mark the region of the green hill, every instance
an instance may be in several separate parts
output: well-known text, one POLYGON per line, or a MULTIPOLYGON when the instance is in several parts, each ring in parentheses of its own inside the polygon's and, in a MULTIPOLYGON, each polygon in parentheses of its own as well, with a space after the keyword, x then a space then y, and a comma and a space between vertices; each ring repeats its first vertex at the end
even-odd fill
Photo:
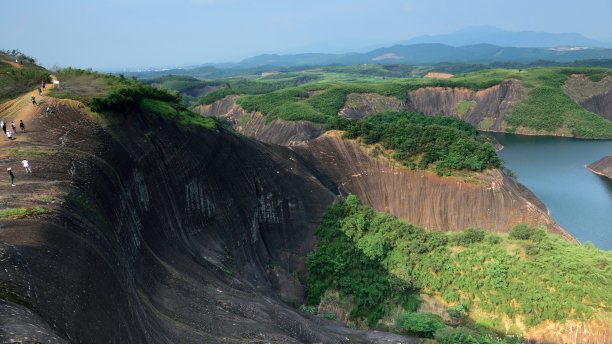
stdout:
MULTIPOLYGON (((241 94, 238 104, 248 111, 259 111, 270 121, 276 118, 288 120, 306 120, 321 123, 333 121, 351 93, 375 93, 380 95, 394 97, 402 101, 408 101, 408 91, 426 87, 457 87, 470 89, 476 91, 491 87, 510 79, 518 81, 526 90, 527 97, 511 108, 505 119, 505 130, 511 132, 517 131, 535 134, 562 135, 584 138, 612 138, 612 122, 588 111, 574 101, 563 91, 562 86, 571 74, 583 74, 595 82, 612 75, 612 69, 588 67, 548 67, 550 68, 512 69, 491 69, 458 75, 448 79, 419 78, 369 79, 363 78, 345 79, 345 75, 319 73, 316 81, 293 87, 282 87, 288 84, 279 84, 280 74, 275 81, 263 78, 249 81, 248 87, 239 88, 230 86, 209 93, 201 102, 206 104, 214 102, 229 94, 241 94), (273 91, 265 93, 264 87, 273 91)), ((292 78, 298 78, 301 73, 294 73, 292 78)))
MULTIPOLYGON (((397 331, 433 336, 440 340, 455 333, 474 330, 482 334, 499 333, 525 335, 533 328, 546 322, 561 324, 574 320, 609 326, 612 322, 611 304, 612 272, 612 253, 600 250, 591 245, 577 245, 542 230, 521 225, 515 227, 507 236, 474 229, 453 233, 429 232, 362 205, 354 195, 337 200, 326 212, 317 231, 318 242, 316 251, 309 255, 309 301, 313 306, 328 302, 330 294, 339 294, 335 301, 341 305, 339 312, 346 312, 350 322, 364 327, 381 328, 389 317, 397 317, 395 327, 397 331), (438 317, 416 313, 419 293, 429 294, 447 306, 453 328, 447 328, 438 317), (419 328, 413 327, 415 322, 424 325, 419 328), (402 319, 410 318, 406 326, 402 319)), ((491 343, 483 339, 473 343, 491 343)))
POLYGON ((36 64, 34 59, 24 55, 18 51, 0 51, 0 101, 10 99, 18 95, 31 90, 41 83, 42 79, 49 83, 49 72, 36 64))

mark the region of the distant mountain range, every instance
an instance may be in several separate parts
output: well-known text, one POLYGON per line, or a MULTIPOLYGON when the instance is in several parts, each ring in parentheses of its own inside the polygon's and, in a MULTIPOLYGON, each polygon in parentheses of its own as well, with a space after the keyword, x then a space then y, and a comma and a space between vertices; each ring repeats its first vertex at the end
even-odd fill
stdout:
POLYGON ((454 46, 459 46, 474 45, 484 43, 500 46, 509 47, 544 47, 577 46, 608 48, 612 48, 612 42, 603 42, 591 39, 577 33, 552 33, 528 31, 513 32, 490 26, 475 26, 465 28, 449 34, 419 36, 405 41, 397 42, 397 44, 408 45, 427 43, 439 43, 454 46))
MULTIPOLYGON (((612 43, 599 42, 576 33, 551 33, 527 31, 513 32, 490 26, 478 26, 463 29, 449 34, 421 36, 366 52, 337 54, 325 53, 279 54, 264 54, 245 59, 237 63, 211 63, 198 66, 173 69, 164 74, 191 74, 186 70, 197 71, 199 75, 228 76, 234 74, 220 71, 271 68, 285 68, 336 65, 367 64, 388 64, 433 65, 443 63, 455 64, 459 63, 474 64, 510 63, 527 64, 544 61, 559 63, 568 63, 576 61, 612 59, 612 43)), ((149 70, 139 74, 144 75, 161 75, 164 71, 149 70)))
POLYGON ((391 64, 430 65, 440 63, 476 63, 487 64, 495 62, 510 62, 529 63, 539 60, 545 60, 559 62, 569 62, 587 59, 612 59, 612 49, 600 48, 574 47, 540 48, 516 47, 503 47, 490 44, 478 44, 458 47, 437 43, 423 43, 408 45, 396 45, 385 48, 381 48, 365 53, 335 54, 319 54, 315 53, 282 55, 272 54, 261 55, 246 59, 238 63, 235 67, 250 68, 262 66, 292 67, 299 66, 338 65, 382 63, 391 64))

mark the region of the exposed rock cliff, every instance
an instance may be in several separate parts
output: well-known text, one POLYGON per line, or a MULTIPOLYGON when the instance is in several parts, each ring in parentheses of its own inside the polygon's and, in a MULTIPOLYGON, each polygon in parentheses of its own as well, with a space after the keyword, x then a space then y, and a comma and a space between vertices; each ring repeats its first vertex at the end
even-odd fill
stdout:
POLYGON ((394 97, 388 97, 373 93, 366 94, 356 93, 352 93, 347 96, 346 105, 337 113, 341 116, 353 119, 360 119, 373 114, 389 111, 402 111, 409 110, 407 104, 394 97))
POLYGON ((571 75, 563 86, 564 91, 575 101, 586 109, 603 117, 611 121, 612 121, 612 77, 606 77, 596 83, 583 75, 571 75))
POLYGON ((237 96, 231 95, 209 105, 201 105, 195 108, 194 111, 207 116, 211 116, 225 120, 238 132, 247 136, 256 137, 258 140, 269 143, 273 143, 285 146, 301 145, 319 136, 322 132, 322 125, 306 121, 286 121, 278 119, 266 124, 263 114, 256 112, 247 112, 235 103, 237 96))
POLYGON ((458 117, 483 130, 498 131, 504 131, 504 120, 511 106, 522 100, 526 97, 526 92, 519 82, 514 80, 505 80, 501 84, 479 91, 475 91, 464 88, 454 88, 428 87, 409 92, 409 107, 416 111, 431 115, 444 115, 458 117))
POLYGON ((471 227, 479 227, 501 232, 507 232, 516 224, 545 225, 550 232, 558 234, 572 240, 572 237, 550 218, 544 205, 528 190, 514 180, 495 170, 465 178, 455 177, 440 177, 428 171, 412 171, 407 168, 395 166, 384 158, 375 159, 366 153, 357 141, 342 139, 333 133, 324 135, 309 143, 308 147, 295 149, 314 165, 327 182, 330 188, 337 188, 339 193, 354 193, 365 203, 377 210, 393 214, 425 228, 433 230, 460 230, 471 227))
POLYGON ((387 97, 374 94, 350 94, 347 98, 346 104, 338 114, 351 118, 362 118, 374 114, 387 111, 403 111, 410 110, 424 113, 430 115, 444 115, 460 118, 483 130, 494 131, 504 131, 505 127, 504 120, 511 106, 522 100, 526 97, 526 92, 519 82, 514 80, 505 80, 501 84, 479 91, 475 91, 466 88, 428 87, 422 88, 408 92, 408 99, 405 103, 393 97, 387 97))
POLYGON ((590 164, 586 167, 588 168, 595 173, 612 179, 612 156, 608 156, 601 159, 596 162, 590 164))
MULTIPOLYGON (((492 230, 506 232, 518 223, 527 223, 534 226, 543 225, 551 232, 559 234, 569 239, 573 238, 553 221, 548 215, 545 207, 533 194, 520 184, 497 171, 485 176, 476 182, 467 182, 454 178, 439 177, 432 173, 392 167, 389 162, 375 159, 363 152, 358 144, 327 135, 316 138, 313 130, 303 142, 292 142, 295 151, 306 159, 309 165, 316 166, 318 176, 328 188, 337 193, 356 193, 364 203, 379 211, 388 212, 417 225, 430 229, 459 230, 475 226, 492 230)), ((297 138, 303 134, 301 125, 297 123, 292 126, 285 121, 277 120, 268 125, 265 130, 244 130, 245 126, 239 125, 246 114, 237 106, 232 98, 227 98, 207 108, 199 108, 200 113, 211 114, 224 118, 235 125, 240 132, 266 142, 287 145, 287 137, 297 138), (287 130, 294 130, 293 133, 276 129, 280 127, 287 130), (222 110, 231 110, 224 114, 222 110)), ((501 86, 490 90, 487 97, 501 90, 501 86)), ((487 98, 481 94, 480 99, 487 98)), ((262 114, 254 114, 259 118, 262 114)))
POLYGON ((4 207, 13 208, 26 204, 46 207, 44 214, 8 217, 0 220, 0 285, 5 292, 0 303, 0 342, 103 343, 228 343, 256 342, 283 343, 397 342, 410 343, 418 340, 386 334, 359 332, 302 314, 281 302, 279 295, 289 302, 300 303, 304 290, 301 286, 305 273, 306 254, 313 249, 315 228, 321 213, 335 197, 309 171, 296 154, 284 147, 268 145, 225 132, 179 127, 162 119, 133 113, 98 121, 89 116, 75 102, 46 102, 56 111, 47 115, 41 106, 27 122, 29 133, 20 135, 12 147, 2 146, 2 169, 12 165, 17 176, 16 187, 6 189, 1 196, 4 207), (35 173, 26 176, 17 169, 18 161, 27 155, 35 173), (33 200, 33 195, 46 195, 33 200))

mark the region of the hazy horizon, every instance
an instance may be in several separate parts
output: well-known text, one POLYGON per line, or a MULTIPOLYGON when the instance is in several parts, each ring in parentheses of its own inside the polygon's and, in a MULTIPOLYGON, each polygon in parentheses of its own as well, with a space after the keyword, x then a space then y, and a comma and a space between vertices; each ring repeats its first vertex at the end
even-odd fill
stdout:
POLYGON ((193 65, 214 62, 235 62, 255 55, 267 53, 338 52, 359 51, 407 40, 418 36, 450 33, 467 27, 488 25, 511 31, 532 31, 556 33, 574 32, 596 40, 612 41, 612 0, 590 0, 588 4, 569 1, 531 1, 521 0, 512 2, 478 0, 462 4, 447 0, 424 2, 393 0, 316 0, 305 3, 296 3, 279 0, 270 0, 253 3, 242 0, 125 0, 89 1, 67 0, 62 3, 35 0, 25 3, 7 1, 0 16, 0 49, 18 49, 38 59, 41 64, 48 67, 55 65, 100 69, 133 69, 137 68, 193 65))

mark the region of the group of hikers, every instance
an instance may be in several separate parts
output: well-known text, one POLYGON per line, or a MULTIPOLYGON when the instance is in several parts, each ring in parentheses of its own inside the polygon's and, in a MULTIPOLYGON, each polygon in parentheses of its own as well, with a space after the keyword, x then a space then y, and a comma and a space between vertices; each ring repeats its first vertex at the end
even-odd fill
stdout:
MULTIPOLYGON (((42 80, 41 83, 41 87, 38 88, 38 95, 42 97, 43 93, 44 88, 45 90, 46 84, 45 80, 42 80)), ((31 100, 33 105, 36 105, 36 98, 35 96, 31 96, 31 100)))
MULTIPOLYGON (((10 123, 10 129, 7 129, 7 124, 3 118, 0 122, 0 126, 12 145, 14 139, 12 134, 17 134, 17 128, 13 120, 10 123)), ((9 182, 13 187, 16 186, 15 181, 15 177, 11 167, 7 167, 7 171, 9 179, 9 182)), ((26 174, 32 173, 32 171, 28 160, 24 158, 21 162, 26 174)), ((22 133, 26 133, 25 124, 22 119, 19 122, 19 126, 22 133)), ((45 87, 45 81, 43 80, 41 84, 42 88, 38 88, 39 95, 42 96, 42 91, 45 87)), ((36 105, 35 96, 31 96, 32 104, 36 105)), ((46 111, 49 112, 49 109, 46 111)))
MULTIPOLYGON (((38 94, 41 98, 43 95, 43 90, 45 90, 46 84, 47 83, 43 80, 42 79, 41 85, 42 86, 38 88, 38 94)), ((36 98, 35 96, 31 96, 31 100, 32 104, 36 106, 37 105, 36 98)), ((47 113, 49 114, 53 112, 51 108, 48 106, 46 110, 47 113)))
MULTIPOLYGON (((8 138, 12 145, 13 139, 12 134, 17 134, 17 129, 13 121, 11 121, 10 125, 13 133, 8 128, 3 118, 0 122, 0 125, 3 131, 8 138)), ((15 186, 14 180, 15 176, 14 175, 11 167, 8 167, 7 170, 8 175, 11 186, 15 186)), ((27 159, 23 159, 21 163, 24 168, 26 173, 32 173, 31 168, 27 159)), ((22 133, 26 133, 25 125, 22 119, 19 124, 22 133)))

